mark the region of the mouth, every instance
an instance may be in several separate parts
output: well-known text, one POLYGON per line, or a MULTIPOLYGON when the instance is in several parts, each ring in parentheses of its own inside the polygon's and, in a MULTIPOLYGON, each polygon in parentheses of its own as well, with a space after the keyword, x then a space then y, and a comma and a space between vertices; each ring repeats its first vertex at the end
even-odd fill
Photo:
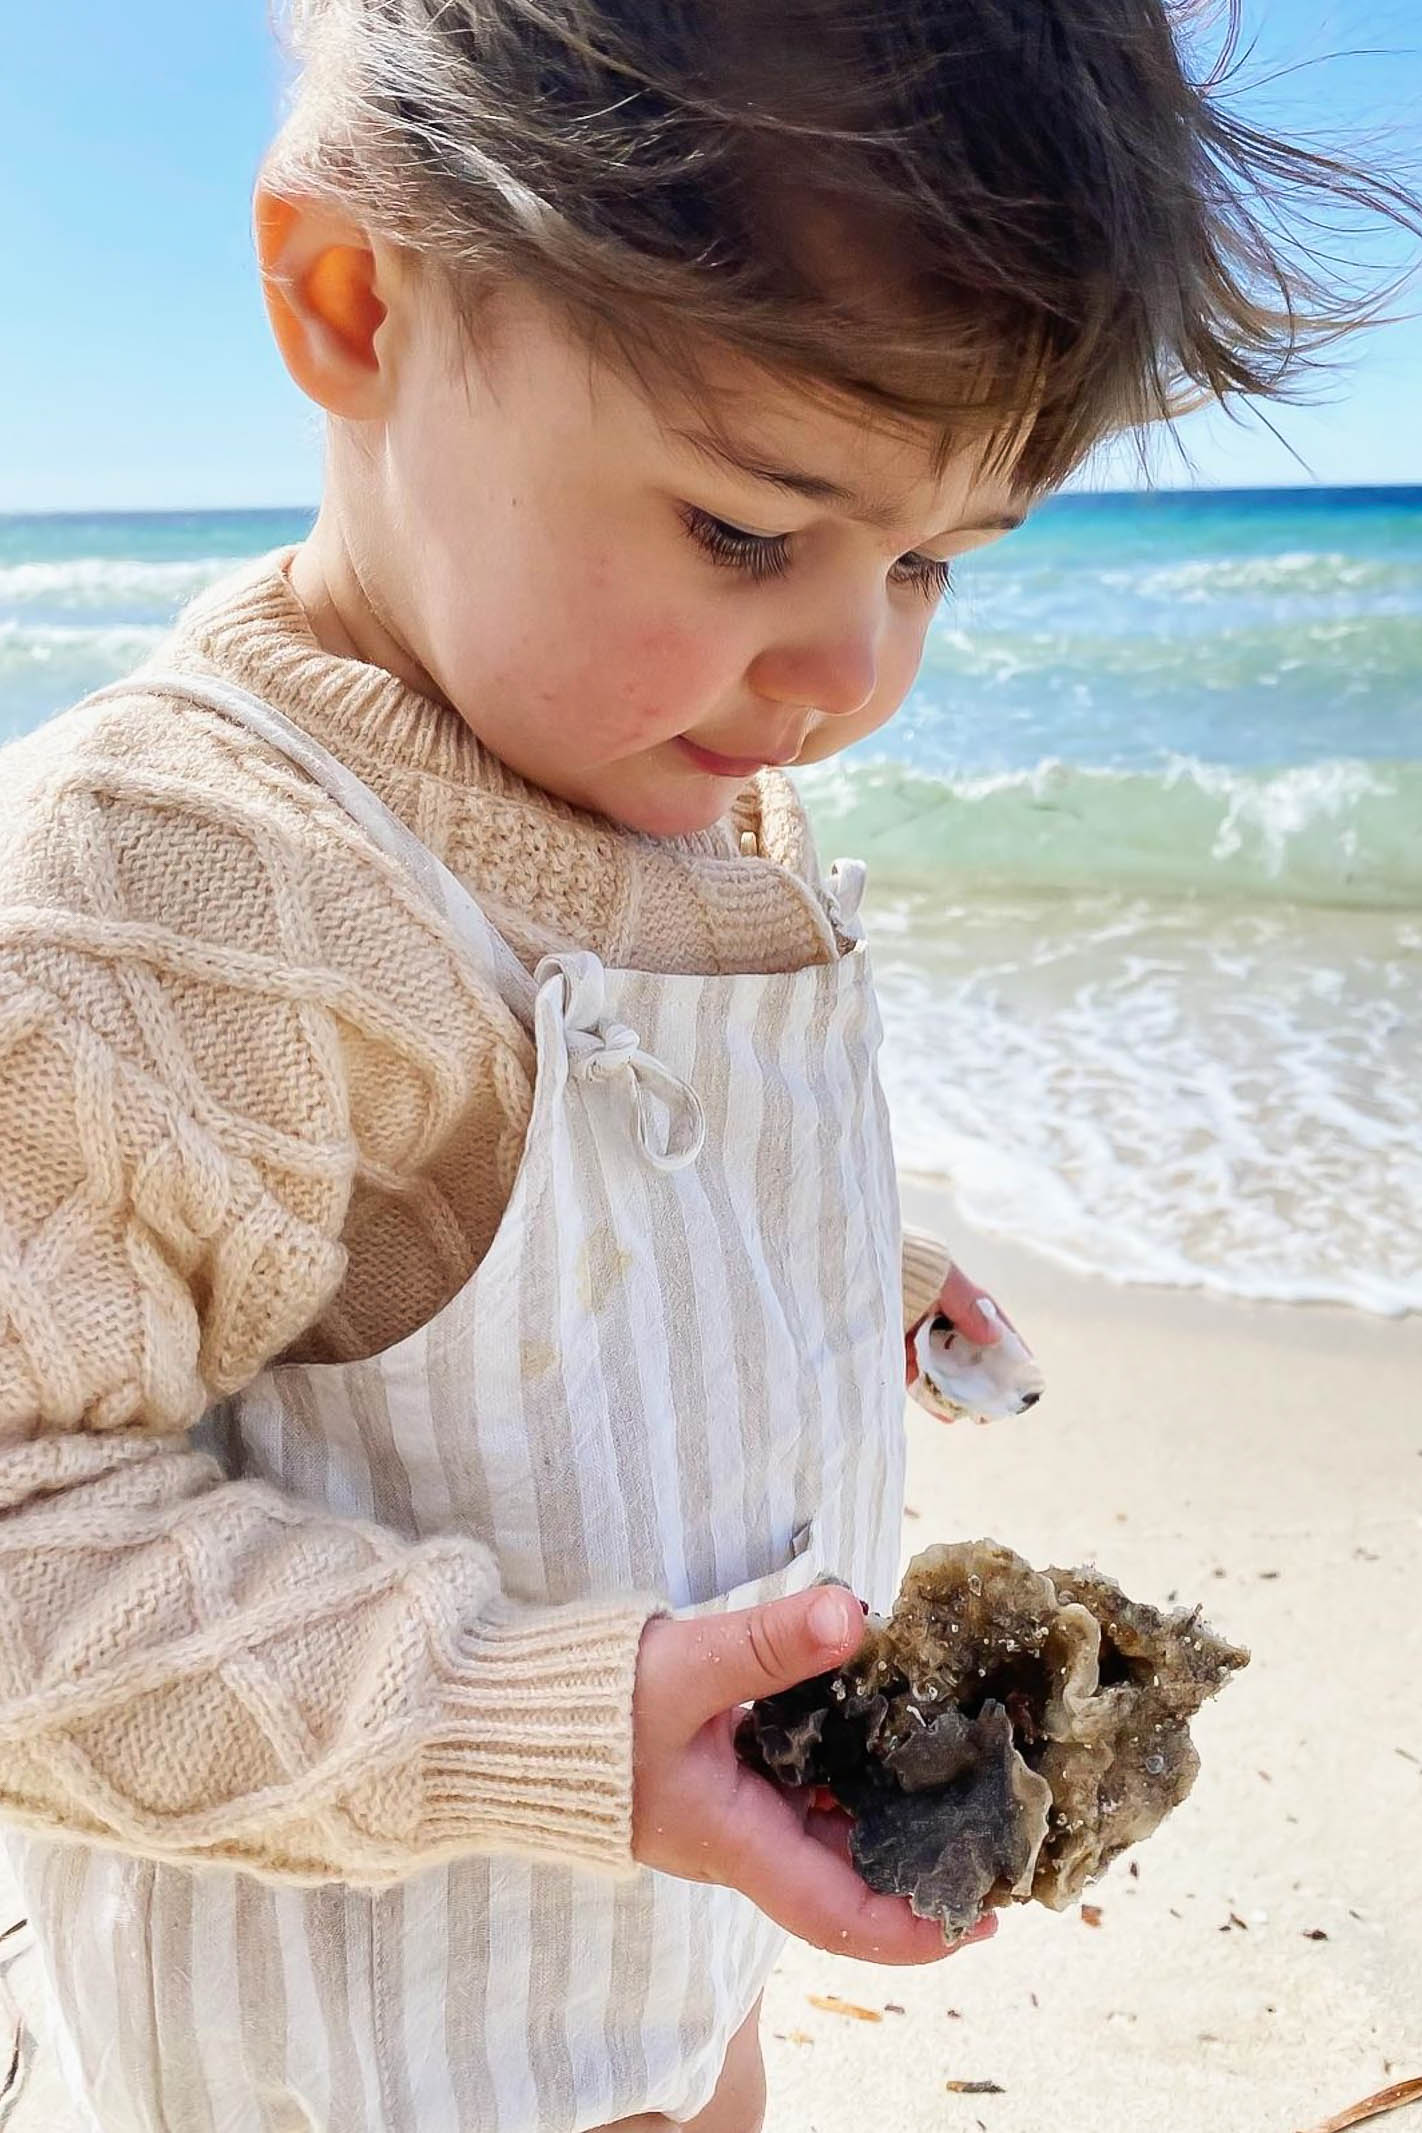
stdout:
POLYGON ((684 736, 677 736, 675 744, 696 768, 709 775, 729 779, 745 780, 765 767, 782 766, 795 760, 795 754, 746 758, 726 756, 705 748, 684 736))

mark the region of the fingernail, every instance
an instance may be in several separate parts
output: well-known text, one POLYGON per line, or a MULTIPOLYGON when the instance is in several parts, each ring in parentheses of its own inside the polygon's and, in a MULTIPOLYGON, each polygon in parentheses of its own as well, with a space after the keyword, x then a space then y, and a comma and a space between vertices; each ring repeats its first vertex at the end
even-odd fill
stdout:
POLYGON ((809 1627, 816 1641, 827 1647, 838 1647, 845 1642, 849 1626, 842 1600, 836 1594, 825 1592, 817 1596, 809 1611, 809 1627))

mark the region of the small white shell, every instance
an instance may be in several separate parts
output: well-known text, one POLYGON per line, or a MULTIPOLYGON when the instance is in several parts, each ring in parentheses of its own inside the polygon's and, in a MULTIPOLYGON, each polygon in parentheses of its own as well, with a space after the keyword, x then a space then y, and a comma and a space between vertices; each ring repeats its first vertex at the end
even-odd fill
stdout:
POLYGON ((1039 1365, 1011 1326, 1002 1321, 989 1299, 979 1299, 979 1309, 1002 1324, 1002 1339, 987 1347, 970 1342, 942 1313, 924 1320, 914 1343, 920 1374, 912 1389, 914 1397, 929 1411, 952 1420, 964 1414, 984 1421, 1015 1416, 1036 1403, 1046 1384, 1039 1365))

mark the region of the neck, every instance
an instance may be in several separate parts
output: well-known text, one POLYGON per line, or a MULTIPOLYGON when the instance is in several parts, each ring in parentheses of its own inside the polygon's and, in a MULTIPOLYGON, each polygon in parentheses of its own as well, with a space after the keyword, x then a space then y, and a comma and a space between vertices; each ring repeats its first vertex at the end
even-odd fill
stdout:
POLYGON ((331 655, 384 669, 423 695, 439 703, 442 693, 381 612, 380 599, 359 568, 336 512, 324 505, 311 534, 294 552, 286 574, 320 647, 331 655))

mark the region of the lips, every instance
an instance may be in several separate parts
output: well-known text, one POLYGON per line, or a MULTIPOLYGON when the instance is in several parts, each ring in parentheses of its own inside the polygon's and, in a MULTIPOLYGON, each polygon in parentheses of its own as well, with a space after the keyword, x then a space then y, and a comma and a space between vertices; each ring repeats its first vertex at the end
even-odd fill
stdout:
POLYGON ((726 756, 695 743, 685 736, 677 738, 677 744, 694 765, 705 773, 722 778, 746 779, 765 767, 778 766, 794 761, 798 749, 791 754, 745 758, 726 756))

